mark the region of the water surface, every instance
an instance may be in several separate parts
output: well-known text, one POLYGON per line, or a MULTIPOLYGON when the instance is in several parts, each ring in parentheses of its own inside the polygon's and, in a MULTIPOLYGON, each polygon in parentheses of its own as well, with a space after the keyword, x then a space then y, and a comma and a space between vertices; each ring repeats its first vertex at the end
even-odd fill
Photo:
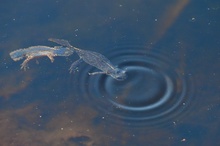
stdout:
POLYGON ((147 1, 142 0, 134 1, 114 1, 105 2, 97 0, 91 1, 50 1, 23 1, 18 3, 14 1, 4 1, 0 8, 0 57, 1 61, 0 104, 0 127, 1 131, 0 136, 1 140, 0 144, 13 146, 22 145, 44 146, 51 145, 72 145, 129 146, 138 145, 142 146, 149 145, 219 145, 219 82, 219 66, 220 59, 219 44, 219 12, 220 4, 216 1, 192 1, 188 0, 168 1, 153 0, 147 1), (30 62, 28 71, 20 70, 20 62, 15 62, 10 58, 9 53, 17 49, 38 45, 53 46, 54 44, 46 40, 50 38, 62 38, 70 41, 72 46, 101 53, 109 59, 114 65, 125 70, 127 74, 127 80, 118 81, 107 75, 99 75, 89 76, 87 72, 94 72, 99 70, 82 62, 75 74, 69 74, 68 70, 72 62, 78 59, 77 53, 67 57, 56 57, 53 64, 48 58, 39 58, 30 62))

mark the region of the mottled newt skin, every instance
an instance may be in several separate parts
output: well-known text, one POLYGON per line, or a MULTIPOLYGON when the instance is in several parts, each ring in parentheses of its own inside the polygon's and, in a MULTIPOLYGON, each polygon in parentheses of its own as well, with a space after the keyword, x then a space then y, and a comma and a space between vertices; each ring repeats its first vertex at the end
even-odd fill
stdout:
POLYGON ((78 55, 81 58, 73 63, 72 64, 69 70, 70 70, 71 73, 80 63, 84 61, 85 62, 92 66, 93 66, 101 70, 101 72, 97 72, 89 73, 89 75, 104 74, 110 75, 111 76, 115 79, 118 80, 122 80, 126 79, 126 71, 118 68, 113 65, 106 57, 99 53, 91 51, 81 49, 71 46, 67 40, 60 39, 56 39, 50 38, 49 40, 56 43, 74 50, 78 55))
POLYGON ((10 53, 11 58, 15 61, 17 61, 26 58, 21 65, 21 69, 27 70, 25 69, 28 67, 27 63, 32 59, 38 57, 47 56, 53 63, 54 59, 53 57, 58 56, 68 56, 72 54, 73 52, 74 51, 66 47, 58 46, 53 47, 43 46, 32 46, 24 49, 19 49, 14 51, 10 53))
POLYGON ((32 59, 38 57, 47 56, 53 63, 55 55, 56 56, 69 56, 73 54, 73 52, 76 52, 80 58, 76 61, 71 64, 70 71, 71 72, 76 69, 77 66, 83 61, 90 65, 95 67, 101 70, 102 71, 98 72, 89 73, 89 75, 104 74, 111 75, 114 79, 118 80, 122 80, 126 79, 126 71, 118 68, 113 65, 106 57, 99 53, 91 51, 81 49, 71 46, 67 40, 57 39, 51 39, 53 38, 49 39, 49 40, 58 44, 63 45, 61 46, 50 47, 46 46, 33 46, 23 49, 19 49, 14 51, 10 53, 11 58, 15 61, 22 60, 20 59, 26 58, 21 65, 21 69, 22 69, 26 70, 27 66, 27 63, 32 59))

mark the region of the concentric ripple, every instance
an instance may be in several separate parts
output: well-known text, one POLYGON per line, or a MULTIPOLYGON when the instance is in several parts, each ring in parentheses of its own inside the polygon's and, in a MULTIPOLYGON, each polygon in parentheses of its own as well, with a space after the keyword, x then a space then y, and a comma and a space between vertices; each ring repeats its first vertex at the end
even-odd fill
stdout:
POLYGON ((119 123, 130 125, 135 125, 139 126, 144 125, 161 123, 180 115, 189 103, 190 98, 192 91, 191 92, 192 87, 190 79, 184 76, 184 72, 181 66, 181 63, 176 62, 163 54, 147 50, 142 47, 121 47, 111 52, 107 58, 114 64, 121 68, 126 70, 127 78, 123 81, 118 81, 107 75, 101 75, 89 76, 87 72, 92 72, 97 71, 93 66, 85 65, 79 69, 79 73, 76 73, 77 78, 80 85, 75 87, 75 91, 81 96, 86 98, 101 114, 106 119, 119 123))

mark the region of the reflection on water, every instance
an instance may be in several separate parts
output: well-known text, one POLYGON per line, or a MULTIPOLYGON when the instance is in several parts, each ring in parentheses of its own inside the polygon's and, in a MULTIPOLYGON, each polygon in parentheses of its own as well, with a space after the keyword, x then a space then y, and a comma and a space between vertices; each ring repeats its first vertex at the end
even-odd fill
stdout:
POLYGON ((126 80, 119 82, 108 76, 104 75, 89 76, 87 72, 94 72, 94 68, 86 65, 79 69, 79 72, 74 74, 74 80, 78 79, 77 84, 80 86, 75 86, 73 93, 81 97, 85 97, 102 115, 113 123, 140 126, 162 123, 176 116, 181 116, 183 110, 188 106, 191 96, 192 91, 192 86, 189 78, 183 74, 176 72, 173 60, 156 52, 149 52, 143 47, 132 46, 128 47, 123 47, 117 48, 109 54, 109 58, 114 64, 118 64, 119 67, 126 70, 128 76, 126 80))
POLYGON ((145 1, 105 1, 91 1, 22 1, 14 5, 13 1, 8 1, 1 5, 1 41, 0 45, 1 53, 1 85, 0 96, 5 98, 1 98, 0 125, 0 145, 39 145, 43 146, 54 145, 98 145, 103 146, 164 145, 219 145, 219 73, 219 35, 218 31, 219 17, 218 4, 210 1, 203 1, 199 4, 193 1, 186 0, 168 1, 155 0, 145 1), (88 72, 98 71, 94 68, 84 63, 74 75, 68 73, 69 65, 75 60, 74 55, 69 58, 72 62, 67 61, 62 57, 57 59, 55 63, 51 64, 46 60, 40 58, 41 67, 32 67, 28 72, 18 71, 18 65, 9 58, 9 51, 27 46, 40 44, 53 45, 45 40, 50 37, 55 37, 68 39, 75 45, 84 48, 92 48, 106 56, 113 64, 127 70, 128 78, 120 83, 106 75, 88 76, 88 72), (117 48, 108 53, 104 50, 125 40, 127 46, 117 48), (128 44, 146 44, 151 48, 133 46, 128 44), (193 97, 192 95, 194 85, 197 92, 193 97), (189 72, 194 78, 195 84, 193 85, 189 72), (131 40, 137 40, 141 43, 131 43, 131 40), (167 54, 154 50, 159 49, 167 54), (192 22, 192 18, 197 20, 192 22))

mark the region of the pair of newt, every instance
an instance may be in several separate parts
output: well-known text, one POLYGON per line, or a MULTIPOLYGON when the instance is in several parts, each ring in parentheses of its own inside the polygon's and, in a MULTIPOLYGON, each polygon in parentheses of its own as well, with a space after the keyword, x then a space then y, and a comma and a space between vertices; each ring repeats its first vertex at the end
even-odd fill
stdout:
POLYGON ((32 59, 38 57, 47 56, 53 63, 55 55, 56 56, 69 56, 73 54, 75 52, 78 54, 79 58, 78 60, 72 63, 70 69, 70 73, 76 69, 78 65, 84 61, 84 62, 101 70, 102 71, 98 72, 89 73, 89 75, 105 74, 109 75, 115 79, 120 81, 126 79, 126 71, 118 68, 113 65, 106 57, 99 53, 91 51, 80 49, 72 46, 67 40, 50 38, 49 41, 50 41, 54 42, 62 46, 49 47, 47 46, 33 46, 23 49, 19 49, 14 51, 10 53, 11 58, 15 61, 22 60, 20 59, 26 58, 21 65, 21 69, 22 69, 26 70, 27 66, 27 63, 32 59))

